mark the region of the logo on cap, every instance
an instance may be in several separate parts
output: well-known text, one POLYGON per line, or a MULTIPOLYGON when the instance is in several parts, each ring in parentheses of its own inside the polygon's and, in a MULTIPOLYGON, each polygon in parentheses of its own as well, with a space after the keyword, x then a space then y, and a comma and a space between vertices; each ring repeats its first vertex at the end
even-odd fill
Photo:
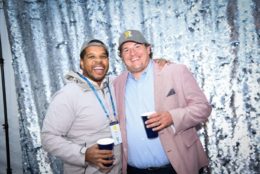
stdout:
POLYGON ((132 32, 131 31, 128 31, 124 32, 125 39, 130 38, 128 37, 132 37, 132 32))

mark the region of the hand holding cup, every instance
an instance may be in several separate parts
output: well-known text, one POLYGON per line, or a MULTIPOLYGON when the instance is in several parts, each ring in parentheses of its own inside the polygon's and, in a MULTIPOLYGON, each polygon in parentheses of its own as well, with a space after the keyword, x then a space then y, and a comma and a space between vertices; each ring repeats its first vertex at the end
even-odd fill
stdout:
MULTIPOLYGON (((98 146, 100 150, 106 150, 113 151, 114 144, 114 140, 111 138, 102 138, 104 139, 99 139, 97 142, 98 146)), ((104 160, 108 161, 102 164, 107 167, 108 167, 112 166, 113 162, 113 155, 112 157, 108 157, 104 158, 104 160)))
POLYGON ((149 115, 148 119, 145 123, 147 128, 151 128, 154 131, 159 131, 173 124, 173 120, 171 114, 168 112, 157 113, 153 112, 155 113, 149 115))
POLYGON ((85 154, 85 161, 99 167, 99 168, 104 170, 108 169, 108 166, 112 166, 114 160, 113 159, 113 144, 112 146, 110 145, 108 150, 105 149, 101 147, 101 150, 98 143, 88 148, 85 154))

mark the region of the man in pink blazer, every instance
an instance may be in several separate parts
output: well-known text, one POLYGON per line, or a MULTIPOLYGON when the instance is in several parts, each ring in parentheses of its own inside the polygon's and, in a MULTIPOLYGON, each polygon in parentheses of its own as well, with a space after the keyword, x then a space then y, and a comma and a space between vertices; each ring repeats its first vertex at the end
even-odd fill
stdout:
POLYGON ((183 65, 173 63, 165 65, 162 69, 151 61, 152 54, 150 45, 139 31, 135 30, 127 30, 119 37, 119 53, 128 71, 122 73, 114 82, 119 119, 123 142, 123 173, 134 174, 143 174, 147 173, 160 174, 172 174, 176 173, 181 174, 198 174, 200 169, 208 165, 208 160, 201 143, 197 134, 196 127, 207 120, 211 112, 211 107, 190 71, 183 65), (154 111, 155 113, 150 115, 148 121, 146 121, 146 127, 151 128, 160 135, 159 137, 151 139, 147 138, 142 120, 140 116, 143 112, 149 112, 154 111))

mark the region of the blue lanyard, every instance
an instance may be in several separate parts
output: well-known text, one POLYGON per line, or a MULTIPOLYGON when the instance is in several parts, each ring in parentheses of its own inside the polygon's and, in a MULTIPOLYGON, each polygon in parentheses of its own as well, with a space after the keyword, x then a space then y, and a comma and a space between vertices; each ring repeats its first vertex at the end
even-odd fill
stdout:
MULTIPOLYGON (((94 93, 99 102, 103 109, 107 117, 109 118, 109 116, 108 112, 105 107, 95 88, 86 77, 81 74, 77 72, 78 75, 85 80, 90 87, 94 93)), ((110 84, 107 84, 108 90, 109 93, 112 106, 114 117, 116 117, 116 113, 114 104, 111 92, 109 85, 110 84)))

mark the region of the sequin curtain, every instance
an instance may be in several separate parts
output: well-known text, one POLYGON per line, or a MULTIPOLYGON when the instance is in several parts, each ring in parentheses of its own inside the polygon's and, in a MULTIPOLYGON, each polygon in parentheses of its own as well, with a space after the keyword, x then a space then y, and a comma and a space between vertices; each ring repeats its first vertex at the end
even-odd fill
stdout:
POLYGON ((259 134, 260 106, 260 1, 255 0, 140 0, 102 0, 5 0, 4 5, 13 57, 13 66, 15 73, 15 81, 19 107, 20 139, 22 151, 24 173, 61 173, 62 162, 47 154, 42 148, 40 138, 40 129, 52 94, 64 85, 63 77, 70 70, 79 70, 79 53, 80 47, 84 40, 94 37, 102 40, 109 46, 110 56, 110 74, 118 75, 124 68, 117 54, 118 38, 120 33, 126 29, 137 29, 142 31, 153 47, 154 57, 163 57, 177 63, 184 63, 190 68, 213 107, 213 111, 208 121, 199 132, 202 141, 210 160, 211 173, 239 173, 248 174, 259 173, 259 150, 260 138, 259 134))

